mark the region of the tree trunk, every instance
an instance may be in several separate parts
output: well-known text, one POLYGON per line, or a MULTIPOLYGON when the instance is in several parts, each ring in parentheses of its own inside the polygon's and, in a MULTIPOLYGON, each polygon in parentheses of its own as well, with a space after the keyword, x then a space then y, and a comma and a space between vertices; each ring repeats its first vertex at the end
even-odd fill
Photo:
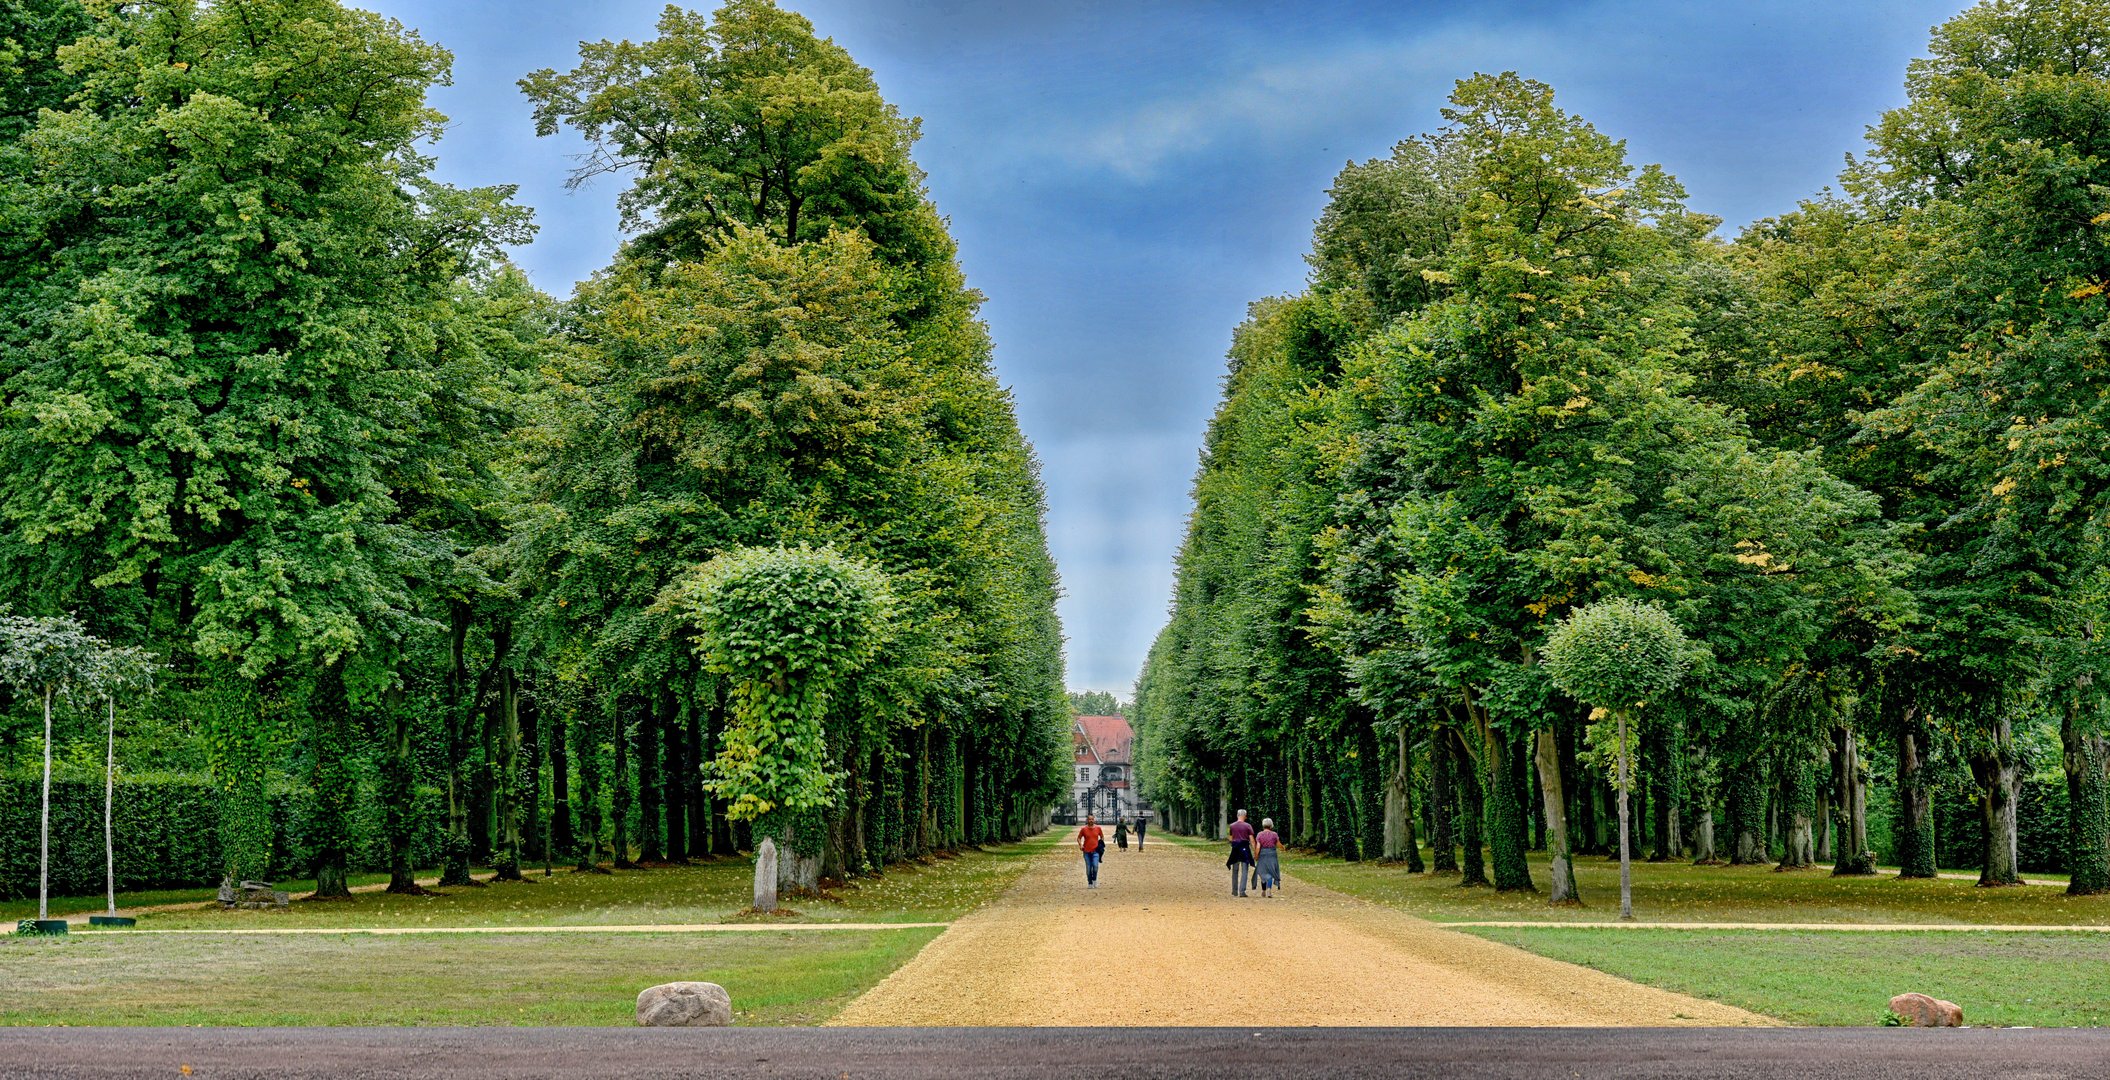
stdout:
POLYGON ((1404 860, 1410 834, 1407 805, 1406 741, 1403 727, 1392 740, 1393 754, 1385 775, 1383 814, 1383 841, 1382 856, 1387 862, 1404 860))
POLYGON ((1425 873, 1425 866, 1421 855, 1418 837, 1411 754, 1411 747, 1402 728, 1400 740, 1403 777, 1401 794, 1403 805, 1404 846, 1408 872, 1414 874, 1425 873))
POLYGON ((403 895, 426 895, 426 890, 416 882, 412 858, 413 833, 416 825, 414 719, 398 691, 390 691, 383 702, 386 745, 383 760, 381 796, 385 832, 388 844, 390 879, 386 889, 388 893, 403 895))
POLYGON ((638 833, 639 861, 645 865, 665 862, 661 830, 662 825, 664 768, 660 759, 661 734, 660 695, 655 692, 641 699, 634 735, 639 801, 638 833))
POLYGON ((1628 798, 1631 785, 1631 754, 1627 739, 1628 722, 1625 710, 1617 710, 1617 765, 1618 771, 1616 789, 1618 808, 1618 852, 1620 871, 1620 918, 1627 921, 1633 919, 1631 880, 1630 822, 1628 798))
POLYGON ((1459 871, 1455 838, 1457 785, 1455 780, 1454 755, 1448 730, 1439 727, 1431 729, 1430 740, 1431 773, 1429 803, 1431 823, 1432 870, 1437 873, 1455 873, 1459 871))
POLYGON ((608 719, 613 710, 608 699, 589 697, 570 724, 573 738, 572 757, 578 780, 576 796, 578 835, 578 871, 602 872, 599 865, 603 835, 604 816, 601 803, 604 778, 600 735, 608 729, 608 719))
POLYGON ((2110 890, 2110 750, 2101 734, 2083 730, 2075 717, 2076 706, 2069 704, 2062 719, 2061 731, 2064 767, 2068 784, 2067 863, 2070 879, 2067 891, 2070 895, 2092 895, 2110 890))
POLYGON ((1832 815, 1832 798, 1828 774, 1826 781, 1818 785, 1815 796, 1816 813, 1813 835, 1813 857, 1819 861, 1828 861, 1834 858, 1832 815))
POLYGON ((1728 804, 1729 822, 1732 834, 1731 863, 1739 865, 1761 865, 1768 861, 1764 837, 1764 825, 1766 794, 1762 769, 1756 757, 1739 765, 1732 773, 1729 780, 1728 804))
POLYGON ((1815 793, 1815 782, 1810 762, 1797 749, 1791 748, 1785 757, 1781 779, 1781 799, 1787 826, 1780 869, 1797 869, 1812 866, 1815 858, 1813 832, 1815 793))
MULTIPOLYGON (((1896 741, 1898 810, 1895 827, 1901 878, 1936 878, 1935 848, 1933 830, 1931 794, 1925 778, 1918 733, 1909 727, 1898 733, 1896 741)), ((1905 722, 1913 724, 1914 714, 1908 711, 1905 722)))
POLYGON ((705 707, 695 690, 693 677, 688 697, 687 720, 685 731, 687 746, 685 757, 685 791, 687 795, 689 816, 687 833, 690 855, 697 856, 711 854, 714 850, 711 840, 714 826, 708 792, 704 787, 704 737, 706 724, 705 707))
POLYGON ((509 665, 509 632, 497 636, 495 663, 508 663, 498 673, 498 694, 495 704, 496 760, 492 778, 495 824, 492 846, 493 881, 524 881, 522 870, 522 807, 520 776, 520 751, 522 743, 518 678, 509 665))
POLYGON ((1528 834, 1524 822, 1525 810, 1512 765, 1510 745, 1504 733, 1490 724, 1483 723, 1485 760, 1487 764, 1489 845, 1495 886, 1498 891, 1535 891, 1528 865, 1528 834))
POLYGON ((635 869, 637 864, 630 859, 630 814, 636 779, 632 762, 633 746, 641 726, 640 715, 646 706, 634 693, 619 696, 613 731, 614 755, 610 814, 612 819, 612 867, 616 869, 635 869))
POLYGON ((1560 772, 1559 748, 1556 734, 1551 729, 1543 729, 1536 734, 1536 761, 1546 821, 1546 843, 1551 859, 1551 905, 1580 904, 1581 900, 1574 879, 1570 850, 1565 795, 1560 772))
POLYGON ((1463 734, 1446 728, 1453 745, 1453 753, 1459 767, 1455 769, 1453 778, 1459 791, 1460 842, 1461 854, 1461 886, 1489 885, 1485 869, 1482 832, 1485 816, 1479 774, 1479 767, 1465 747, 1463 734))
POLYGON ((469 838, 470 780, 468 773, 469 726, 475 703, 469 700, 466 643, 473 615, 466 603, 450 604, 449 650, 450 664, 445 689, 447 829, 442 856, 442 872, 438 884, 443 887, 473 885, 469 868, 469 838))
POLYGON ((663 856, 669 861, 684 862, 690 854, 685 826, 690 798, 688 787, 690 772, 685 756, 686 741, 683 736, 679 705, 673 683, 669 680, 660 697, 660 729, 663 740, 663 801, 665 841, 663 856))
POLYGON ((521 741, 523 760, 517 787, 521 797, 521 822, 524 860, 529 863, 543 862, 547 877, 550 833, 548 817, 543 812, 543 769, 545 762, 545 746, 539 714, 539 698, 533 691, 523 690, 519 704, 521 741))
POLYGON ((347 876, 350 841, 350 817, 356 790, 351 764, 351 721, 341 662, 322 667, 309 705, 312 735, 312 774, 314 865, 316 881, 315 898, 350 898, 347 876))
POLYGON ((1375 716, 1368 716, 1357 726, 1359 791, 1357 802, 1360 812, 1360 856, 1371 861, 1386 857, 1385 838, 1387 820, 1386 807, 1386 788, 1381 759, 1380 743, 1375 728, 1375 716))
POLYGON ((1692 835, 1693 861, 1695 865, 1711 864, 1718 860, 1715 838, 1715 807, 1718 792, 1713 773, 1708 766, 1708 749, 1705 744, 1691 746, 1691 766, 1687 774, 1692 780, 1692 799, 1694 814, 1694 826, 1692 835))
POLYGON ((1665 862, 1671 859, 1677 849, 1676 841, 1677 759, 1669 723, 1660 722, 1654 726, 1653 738, 1646 739, 1650 748, 1651 808, 1653 812, 1653 848, 1648 858, 1649 862, 1665 862))
POLYGON ((1833 786, 1840 804, 1835 817, 1835 859, 1833 871, 1834 876, 1860 876, 1875 874, 1873 855, 1869 849, 1866 826, 1866 781, 1858 750, 1858 741, 1851 727, 1842 723, 1833 728, 1833 786))
POLYGON ((569 755, 567 743, 568 725, 563 712, 552 707, 539 710, 545 721, 544 741, 547 748, 551 773, 550 844, 552 858, 570 857, 576 854, 577 846, 571 801, 569 755))
POLYGON ((1983 887, 2019 885, 2016 807, 2016 785, 2021 765, 2013 746, 2011 722, 2003 717, 1990 734, 1990 744, 1974 752, 1970 758, 1971 769, 1981 789, 1986 831, 1982 871, 1978 884, 1983 887))

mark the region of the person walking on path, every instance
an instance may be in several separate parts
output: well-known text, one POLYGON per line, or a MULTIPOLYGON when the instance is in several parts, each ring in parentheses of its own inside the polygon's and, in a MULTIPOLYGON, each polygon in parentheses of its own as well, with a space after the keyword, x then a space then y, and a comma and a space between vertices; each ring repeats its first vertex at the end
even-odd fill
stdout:
POLYGON ((1248 869, 1253 865, 1252 841, 1255 834, 1254 827, 1247 820, 1247 811, 1241 808, 1229 829, 1230 851, 1227 863, 1232 875, 1232 896, 1246 897, 1248 869))
POLYGON ((1126 850, 1128 846, 1128 829, 1126 819, 1122 817, 1117 817, 1117 824, 1115 832, 1116 846, 1122 850, 1126 850))
POLYGON ((1140 850, 1143 845, 1145 836, 1147 819, 1143 816, 1139 816, 1136 822, 1134 831, 1137 849, 1140 850))
POLYGON ((1104 834, 1092 815, 1086 815, 1085 824, 1080 829, 1077 835, 1078 846, 1084 857, 1088 889, 1096 889, 1096 880, 1101 858, 1104 853, 1104 834))
POLYGON ((1261 829, 1254 838, 1256 862, 1254 874, 1260 884, 1263 898, 1268 898, 1271 888, 1279 893, 1281 876, 1279 857, 1280 837, 1273 829, 1272 818, 1262 818, 1261 829))

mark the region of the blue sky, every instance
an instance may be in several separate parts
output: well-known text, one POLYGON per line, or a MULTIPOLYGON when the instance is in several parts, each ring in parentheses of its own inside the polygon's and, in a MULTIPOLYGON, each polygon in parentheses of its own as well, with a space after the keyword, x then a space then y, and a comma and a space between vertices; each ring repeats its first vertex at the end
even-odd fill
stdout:
MULTIPOLYGON (((1959 0, 1855 0, 1851 2, 1247 3, 970 0, 784 0, 873 70, 887 98, 924 123, 917 155, 939 209, 950 218, 968 280, 987 295, 998 370, 1045 465, 1051 543, 1063 577, 1070 686, 1127 692, 1165 613, 1201 434, 1214 408, 1230 335, 1251 300, 1300 289, 1311 226, 1342 163, 1384 155, 1399 138, 1433 128, 1453 82, 1476 71, 1514 70, 1554 85, 1561 103, 1683 179, 1695 208, 1739 224, 1783 210, 1829 183, 1879 111, 1900 103, 1905 62, 1923 51, 1928 29, 1963 7, 1959 0)), ((441 177, 459 184, 518 183, 542 228, 535 243, 515 254, 542 288, 561 295, 608 260, 617 243, 614 179, 568 194, 562 180, 579 143, 566 137, 537 139, 515 80, 533 68, 572 66, 579 39, 648 37, 661 4, 623 0, 351 0, 399 19, 456 53, 455 83, 434 96, 453 123, 438 149, 441 177)))

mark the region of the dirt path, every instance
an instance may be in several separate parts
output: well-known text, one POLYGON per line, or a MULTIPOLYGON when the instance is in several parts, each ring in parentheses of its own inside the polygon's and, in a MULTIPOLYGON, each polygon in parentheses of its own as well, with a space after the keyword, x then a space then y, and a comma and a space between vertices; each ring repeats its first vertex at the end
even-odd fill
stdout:
POLYGON ((1085 891, 1078 857, 1063 844, 1050 849, 1001 898, 964 918, 830 1022, 836 1025, 1161 1025, 1165 1026, 1368 1025, 1767 1025, 1775 1021, 1736 1008, 1646 987, 1459 932, 1291 879, 1286 897, 1232 899, 1221 857, 1174 844, 1152 844, 1146 851, 1111 851, 1096 891, 1085 891))

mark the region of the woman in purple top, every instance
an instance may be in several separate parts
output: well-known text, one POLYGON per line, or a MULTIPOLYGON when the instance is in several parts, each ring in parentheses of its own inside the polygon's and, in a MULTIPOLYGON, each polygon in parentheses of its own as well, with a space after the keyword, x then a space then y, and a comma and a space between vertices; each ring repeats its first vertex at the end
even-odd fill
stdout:
POLYGON ((1254 873, 1261 887, 1263 898, 1269 897, 1270 889, 1280 890, 1280 868, 1279 859, 1280 837, 1273 829, 1272 818, 1262 818, 1261 830, 1255 837, 1256 867, 1254 873))
POLYGON ((1232 896, 1237 897, 1246 897, 1248 867, 1253 866, 1252 840, 1256 831, 1247 820, 1247 811, 1240 808, 1237 812, 1237 818, 1229 827, 1230 852, 1227 864, 1232 874, 1232 896))

